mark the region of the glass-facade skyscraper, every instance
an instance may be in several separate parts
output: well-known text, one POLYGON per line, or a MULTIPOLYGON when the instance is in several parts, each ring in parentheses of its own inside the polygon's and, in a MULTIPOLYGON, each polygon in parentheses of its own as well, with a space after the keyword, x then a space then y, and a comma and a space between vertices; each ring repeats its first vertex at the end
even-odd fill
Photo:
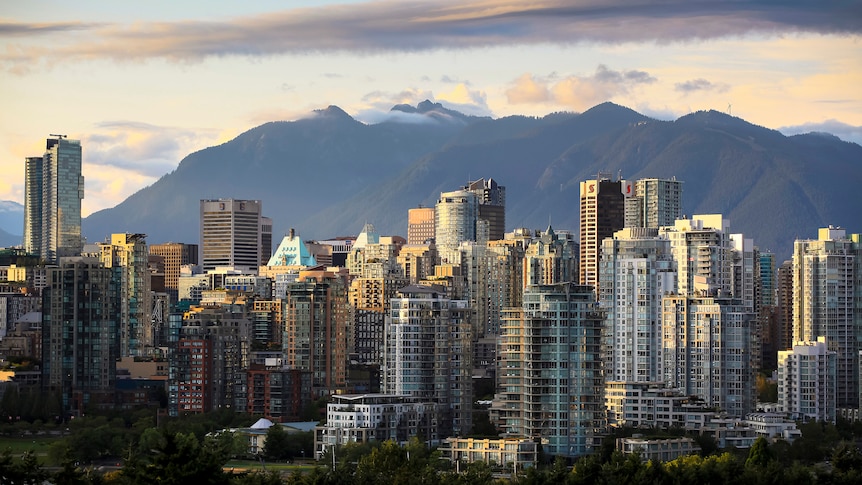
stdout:
POLYGON ((62 136, 47 139, 45 152, 42 157, 28 157, 25 161, 25 201, 24 246, 27 251, 38 255, 50 264, 56 263, 59 257, 80 255, 82 246, 81 229, 81 202, 84 197, 84 179, 82 175, 82 153, 80 141, 67 139, 62 136))

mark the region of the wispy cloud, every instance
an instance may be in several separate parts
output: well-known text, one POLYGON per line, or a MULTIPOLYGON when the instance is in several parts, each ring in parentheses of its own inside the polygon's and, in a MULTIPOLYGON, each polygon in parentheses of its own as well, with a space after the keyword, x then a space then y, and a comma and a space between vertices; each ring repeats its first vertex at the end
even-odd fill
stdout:
POLYGON ((191 130, 165 126, 159 126, 137 121, 116 120, 97 123, 89 134, 81 137, 83 152, 83 170, 86 181, 86 191, 82 209, 86 215, 96 208, 108 207, 127 197, 142 187, 155 182, 159 177, 175 169, 181 158, 191 152, 208 146, 217 141, 218 133, 212 130, 191 130))
POLYGON ((791 135, 815 132, 832 134, 843 140, 862 145, 862 126, 855 126, 832 119, 817 123, 809 123, 793 126, 787 126, 777 129, 786 135, 791 135))
POLYGON ((21 69, 21 64, 45 64, 54 59, 74 60, 105 59, 128 61, 156 58, 187 62, 222 56, 264 56, 326 52, 374 53, 384 51, 414 51, 541 43, 574 44, 584 42, 617 44, 628 42, 654 41, 659 43, 720 38, 753 34, 773 35, 794 32, 808 32, 857 35, 862 33, 862 4, 837 0, 816 2, 647 0, 590 0, 574 3, 561 0, 529 1, 524 0, 445 2, 424 0, 408 2, 375 1, 366 3, 293 9, 253 16, 213 21, 139 22, 124 24, 50 23, 30 23, 7 21, 0 23, 0 37, 14 38, 0 54, 0 60, 10 70, 21 69), (63 35, 63 46, 52 43, 53 35, 63 35))
POLYGON ((686 94, 698 91, 705 91, 726 92, 730 87, 724 83, 714 83, 702 78, 698 78, 675 84, 675 90, 686 94))
POLYGON ((527 73, 516 79, 506 92, 508 103, 519 104, 552 102, 580 110, 585 109, 620 95, 628 94, 635 86, 656 83, 656 78, 643 70, 614 70, 600 64, 592 75, 543 78, 527 73))
POLYGON ((87 149, 86 162, 93 165, 109 166, 128 171, 147 177, 158 177, 175 168, 181 157, 187 154, 190 146, 199 146, 202 139, 211 140, 206 131, 199 132, 171 127, 157 126, 141 122, 123 120, 99 122, 91 133, 82 138, 82 143, 87 149))

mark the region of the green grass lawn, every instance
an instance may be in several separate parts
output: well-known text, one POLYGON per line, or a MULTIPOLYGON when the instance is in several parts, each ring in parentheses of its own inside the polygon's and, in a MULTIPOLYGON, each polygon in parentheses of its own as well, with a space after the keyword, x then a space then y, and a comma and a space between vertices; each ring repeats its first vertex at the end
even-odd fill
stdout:
POLYGON ((32 436, 18 437, 0 436, 0 452, 10 449, 13 456, 19 456, 30 450, 34 451, 37 456, 46 456, 50 444, 62 438, 55 436, 32 436))
MULTIPOLYGON (((283 473, 290 473, 294 471, 307 472, 317 467, 319 465, 309 464, 292 464, 280 462, 265 462, 265 467, 267 471, 277 471, 283 473)), ((263 470, 262 462, 251 460, 231 460, 223 466, 224 470, 245 471, 259 471, 263 470)))

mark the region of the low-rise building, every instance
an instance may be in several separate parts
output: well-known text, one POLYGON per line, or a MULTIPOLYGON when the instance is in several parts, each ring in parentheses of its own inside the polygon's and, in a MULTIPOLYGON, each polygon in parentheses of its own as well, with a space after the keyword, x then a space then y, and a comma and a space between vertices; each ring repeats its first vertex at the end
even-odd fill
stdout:
POLYGON ((532 439, 518 438, 481 439, 473 438, 447 438, 438 449, 443 457, 454 463, 459 462, 471 463, 476 462, 483 462, 492 466, 503 466, 517 470, 534 466, 538 460, 538 443, 532 439))
POLYGON ((782 439, 791 442, 795 439, 801 436, 801 432, 797 427, 796 422, 786 418, 784 414, 766 412, 748 413, 745 421, 749 427, 753 428, 756 434, 770 440, 782 439))
POLYGON ((435 445, 439 440, 437 419, 438 413, 438 405, 432 402, 406 396, 383 394, 358 394, 356 395, 333 395, 327 407, 327 416, 326 425, 315 427, 315 458, 320 459, 329 448, 352 442, 364 442, 392 440, 400 444, 406 443, 412 437, 421 436, 435 445))
POLYGON ((646 439, 636 436, 627 438, 618 438, 616 441, 616 449, 626 454, 639 453, 642 460, 647 461, 655 460, 663 462, 671 461, 680 457, 697 453, 701 450, 692 438, 656 439, 646 439))
POLYGON ((665 387, 663 383, 657 382, 607 382, 605 386, 605 406, 608 412, 608 424, 613 427, 656 428, 664 429, 675 427, 690 429, 697 429, 711 420, 717 413, 700 399, 685 395, 678 390, 665 387))

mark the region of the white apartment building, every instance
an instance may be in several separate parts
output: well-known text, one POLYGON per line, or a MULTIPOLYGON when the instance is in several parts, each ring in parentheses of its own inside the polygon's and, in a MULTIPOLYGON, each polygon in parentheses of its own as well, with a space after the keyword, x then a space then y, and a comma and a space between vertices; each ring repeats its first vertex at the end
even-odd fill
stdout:
POLYGON ((826 337, 818 337, 816 342, 797 342, 792 349, 778 352, 778 393, 779 405, 782 411, 795 419, 835 422, 837 403, 837 352, 830 350, 826 337))
POLYGON ((465 300, 450 300, 441 286, 410 285, 398 291, 398 296, 390 300, 390 310, 385 323, 384 361, 381 370, 384 393, 402 395, 435 402, 440 406, 439 433, 441 437, 456 436, 468 434, 472 428, 472 328, 470 320, 470 304, 465 300))
POLYGON ((335 395, 327 405, 327 416, 326 425, 315 427, 315 458, 320 460, 328 449, 349 443, 392 440, 403 445, 412 437, 421 436, 433 444, 440 438, 437 434, 438 405, 430 401, 403 396, 384 394, 335 395))
POLYGON ((668 296, 663 299, 662 326, 662 381, 688 395, 695 396, 733 416, 741 417, 754 410, 754 369, 753 364, 756 321, 756 315, 746 310, 739 300, 702 297, 668 296))
POLYGON ((862 340, 862 234, 853 234, 848 237, 845 229, 830 227, 819 229, 817 240, 798 240, 794 242, 793 265, 793 342, 815 342, 820 337, 825 337, 829 349, 837 353, 836 399, 838 408, 859 408, 859 353, 862 340))
POLYGON ((603 326, 602 342, 605 381, 626 381, 649 382, 660 380, 661 344, 661 308, 663 296, 676 293, 676 263, 672 257, 670 241, 658 237, 658 230, 645 228, 626 228, 603 240, 599 274, 600 278, 599 303, 606 315, 603 326))

